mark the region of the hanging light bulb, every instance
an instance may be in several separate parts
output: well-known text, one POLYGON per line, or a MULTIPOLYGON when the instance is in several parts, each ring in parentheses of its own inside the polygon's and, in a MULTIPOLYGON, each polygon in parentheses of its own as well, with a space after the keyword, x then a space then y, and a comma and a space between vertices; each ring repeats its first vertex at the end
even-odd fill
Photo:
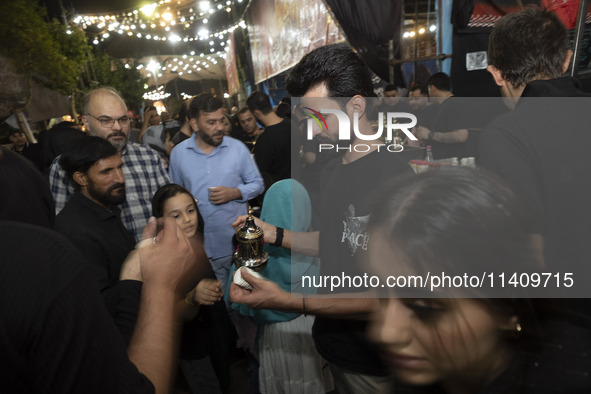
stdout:
POLYGON ((210 7, 210 5, 209 1, 200 1, 199 3, 199 7, 201 11, 205 12, 209 11, 210 7))
POLYGON ((151 3, 153 4, 146 5, 140 8, 140 11, 149 17, 152 16, 157 6, 157 4, 155 3, 151 3))

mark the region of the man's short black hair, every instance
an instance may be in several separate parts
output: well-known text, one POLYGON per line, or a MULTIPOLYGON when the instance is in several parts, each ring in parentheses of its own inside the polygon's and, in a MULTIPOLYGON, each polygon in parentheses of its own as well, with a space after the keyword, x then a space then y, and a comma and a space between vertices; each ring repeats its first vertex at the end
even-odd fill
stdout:
POLYGON ((210 93, 201 93, 191 99, 191 102, 189 108, 189 117, 197 119, 201 114, 201 112, 205 113, 209 113, 214 112, 218 110, 224 106, 222 100, 216 97, 210 93))
POLYGON ((569 41, 567 32, 564 26, 555 14, 535 7, 528 7, 522 11, 506 15, 496 23, 490 35, 488 51, 489 64, 501 71, 502 77, 515 87, 520 87, 535 79, 548 79, 560 77, 563 72, 563 66, 569 47, 569 41))
POLYGON ((16 129, 10 128, 8 132, 9 137, 10 136, 14 136, 13 135, 18 133, 19 134, 23 134, 23 133, 20 129, 16 129))
POLYGON ((109 142, 103 138, 92 136, 86 136, 86 137, 74 139, 59 159, 59 163, 74 186, 78 191, 79 185, 73 179, 73 173, 78 172, 87 173, 88 169, 97 163, 98 161, 119 154, 118 150, 109 142))
POLYGON ((189 116, 189 108, 191 101, 191 99, 188 100, 183 102, 180 107, 179 109, 178 116, 179 123, 183 124, 189 116))
POLYGON ((414 91, 419 90, 422 95, 428 96, 428 87, 422 84, 414 84, 410 87, 409 92, 413 92, 414 91))
POLYGON ((384 88, 383 90, 384 92, 389 91, 398 91, 396 85, 392 84, 387 84, 384 88))
POLYGON ((241 115, 247 112, 250 112, 250 110, 248 106, 244 106, 242 107, 238 110, 238 111, 236 115, 241 115))
POLYGON ((287 78, 286 89, 292 97, 301 97, 310 89, 320 84, 325 84, 329 97, 352 97, 356 95, 367 97, 375 97, 370 71, 358 55, 346 44, 332 44, 315 49, 303 57, 293 69, 287 78))
POLYGON ((259 91, 255 91, 250 95, 246 101, 246 104, 253 114, 255 110, 259 110, 261 112, 265 115, 269 113, 273 110, 269 96, 263 92, 259 91))
POLYGON ((442 72, 437 72, 431 76, 428 82, 428 86, 433 86, 437 89, 441 91, 451 91, 451 78, 446 74, 442 72))
POLYGON ((291 118, 291 98, 286 96, 286 97, 281 98, 280 102, 279 103, 275 108, 275 112, 279 117, 284 118, 291 118))

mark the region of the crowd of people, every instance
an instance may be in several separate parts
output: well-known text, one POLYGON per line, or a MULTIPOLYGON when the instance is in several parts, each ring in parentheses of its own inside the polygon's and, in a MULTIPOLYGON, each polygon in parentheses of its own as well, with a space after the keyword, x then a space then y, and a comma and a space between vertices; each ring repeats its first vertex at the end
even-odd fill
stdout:
POLYGON ((581 393, 591 391, 591 306, 587 301, 586 241, 591 238, 591 184, 587 181, 591 158, 586 152, 588 114, 579 103, 557 100, 523 100, 530 97, 587 97, 574 78, 562 77, 571 59, 567 31, 555 15, 534 7, 502 17, 490 36, 488 69, 512 108, 473 112, 465 99, 453 96, 450 77, 442 73, 433 74, 426 85, 412 85, 405 101, 395 86, 387 85, 379 111, 415 114, 418 121, 408 145, 430 145, 439 157, 477 157, 479 168, 448 167, 416 175, 408 164, 409 155, 376 148, 385 142, 375 134, 375 93, 370 72, 359 56, 346 44, 327 45, 309 52, 293 67, 287 80, 288 95, 302 99, 292 114, 289 97, 274 108, 268 95, 257 91, 249 96, 244 107, 229 115, 221 98, 205 92, 184 102, 174 120, 150 107, 138 135, 132 137, 127 105, 117 92, 103 86, 84 96, 82 119, 86 132, 70 132, 54 146, 52 158, 39 160, 19 131, 11 132, 12 150, 0 149, 0 185, 5 192, 0 195, 0 246, 4 257, 0 269, 0 371, 2 392, 57 393, 174 392, 178 367, 191 392, 223 393, 230 387, 229 357, 233 347, 242 346, 248 356, 251 383, 243 393, 581 393), (436 288, 357 285, 344 280, 337 286, 309 285, 327 278, 356 278, 427 277, 432 274, 504 272, 557 273, 574 272, 574 283, 555 291, 531 293, 527 286, 504 294, 479 286, 436 288), (248 204, 262 206, 255 222, 263 231, 268 261, 258 277, 242 269, 241 273, 249 288, 234 284, 233 235, 246 221, 248 204), (313 128, 314 139, 306 139, 302 108, 316 112, 329 108, 347 115, 356 129, 347 144, 374 147, 322 153, 318 144, 337 142, 341 128, 336 116, 328 115, 313 128))

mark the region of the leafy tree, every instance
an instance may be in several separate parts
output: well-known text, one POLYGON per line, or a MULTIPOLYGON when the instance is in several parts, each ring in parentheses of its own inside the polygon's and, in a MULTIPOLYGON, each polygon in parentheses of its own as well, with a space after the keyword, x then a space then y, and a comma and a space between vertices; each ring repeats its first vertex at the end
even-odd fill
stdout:
POLYGON ((109 86, 118 90, 123 97, 129 109, 139 109, 143 100, 142 97, 145 91, 144 85, 148 83, 148 78, 144 78, 138 70, 134 67, 126 68, 124 64, 119 60, 113 58, 107 54, 97 50, 92 57, 92 61, 87 74, 91 78, 86 81, 91 88, 95 88, 101 86, 109 86))
POLYGON ((0 48, 0 54, 11 60, 17 72, 27 78, 51 89, 67 95, 78 89, 78 79, 83 68, 89 48, 84 32, 69 26, 65 26, 54 20, 46 23, 46 10, 38 5, 34 0, 11 0, 0 2, 0 36, 3 40, 3 44, 0 48))
MULTIPOLYGON (((54 19, 48 22, 46 10, 34 0, 9 0, 0 2, 0 36, 4 40, 0 50, 0 70, 6 71, 0 79, 0 90, 11 93, 0 98, 0 117, 8 116, 12 111, 26 108, 30 99, 30 83, 34 82, 68 96, 74 93, 82 93, 98 86, 110 86, 120 91, 130 108, 139 108, 147 81, 135 68, 128 69, 119 61, 102 52, 94 52, 84 32, 77 27, 65 25, 54 19)), ((83 94, 75 94, 79 100, 83 94)))

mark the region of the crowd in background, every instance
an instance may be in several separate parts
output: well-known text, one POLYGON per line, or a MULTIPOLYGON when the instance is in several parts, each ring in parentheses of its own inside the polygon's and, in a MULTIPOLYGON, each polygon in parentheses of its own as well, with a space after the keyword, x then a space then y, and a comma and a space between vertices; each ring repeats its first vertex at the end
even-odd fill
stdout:
MULTIPOLYGON (((170 392, 178 363, 181 379, 191 392, 226 393, 230 386, 229 358, 236 347, 242 349, 249 365, 250 383, 243 393, 365 393, 384 392, 467 393, 587 393, 591 386, 591 324, 587 299, 533 299, 527 288, 496 296, 479 288, 449 288, 431 295, 423 288, 374 292, 349 283, 334 291, 322 286, 305 287, 304 277, 422 276, 444 271, 451 275, 495 269, 533 273, 577 269, 586 264, 586 240, 590 235, 589 155, 555 144, 555 131, 560 127, 564 140, 588 146, 587 114, 569 102, 525 101, 526 97, 588 97, 573 78, 561 77, 571 59, 566 31, 555 15, 533 8, 502 18, 491 34, 489 70, 504 95, 518 105, 480 108, 453 94, 452 80, 444 73, 433 74, 425 85, 414 84, 405 90, 388 84, 377 106, 370 100, 376 96, 368 68, 346 44, 329 45, 310 52, 293 68, 286 84, 290 96, 302 99, 293 110, 288 96, 274 108, 268 95, 255 90, 242 108, 229 111, 222 99, 206 92, 185 101, 176 115, 146 107, 142 124, 135 131, 125 103, 117 92, 105 86, 85 95, 81 118, 85 133, 71 123, 60 123, 40 138, 40 144, 29 144, 19 130, 10 131, 11 149, 0 150, 0 183, 2 190, 0 233, 7 263, 0 264, 0 289, 25 295, 16 302, 0 301, 0 321, 15 321, 15 328, 1 323, 0 347, 6 347, 14 365, 0 358, 6 371, 23 367, 34 379, 27 383, 16 372, 5 379, 23 392, 170 392), (259 278, 246 271, 240 271, 249 288, 234 283, 235 231, 245 223, 249 205, 261 207, 255 223, 262 229, 268 261, 259 278), (384 142, 374 134, 378 112, 412 113, 418 121, 402 142, 408 149, 400 155, 376 148, 384 142), (319 111, 328 105, 356 119, 349 149, 322 151, 321 144, 335 144, 339 135, 335 116, 313 128, 314 140, 307 138, 305 110, 319 111), (480 169, 449 167, 419 175, 412 173, 408 160, 421 157, 429 145, 438 159, 475 157, 480 169), (559 44, 531 54, 538 62, 521 64, 523 55, 551 41, 559 44), (354 148, 362 145, 375 147, 368 151, 354 148)), ((586 272, 583 266, 574 280, 579 290, 586 272)))

